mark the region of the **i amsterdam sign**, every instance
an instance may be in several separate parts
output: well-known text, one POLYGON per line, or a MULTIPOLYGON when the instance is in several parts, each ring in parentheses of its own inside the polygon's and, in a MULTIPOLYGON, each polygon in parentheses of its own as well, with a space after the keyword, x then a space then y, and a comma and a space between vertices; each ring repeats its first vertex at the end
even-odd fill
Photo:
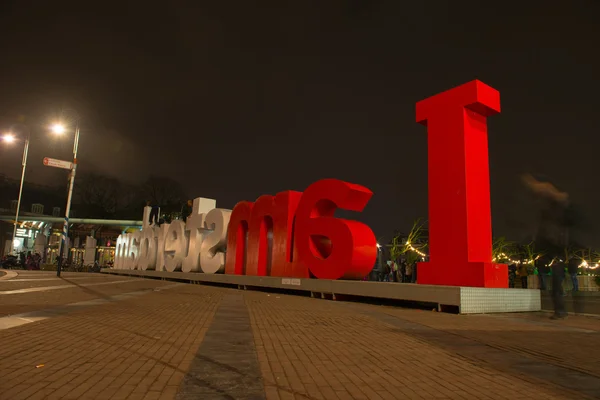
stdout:
MULTIPOLYGON (((370 228, 363 223, 333 217, 336 209, 362 211, 374 193, 362 186, 333 179, 325 179, 311 184, 304 192, 288 191, 259 197, 255 202, 242 201, 231 210, 216 208, 216 200, 200 198, 194 200, 193 211, 187 222, 177 221, 157 227, 144 226, 142 231, 119 236, 117 243, 115 269, 130 269, 234 274, 296 278, 341 279, 361 279, 373 269, 377 254, 376 239, 370 228)), ((504 288, 508 286, 508 266, 492 262, 491 215, 487 131, 487 117, 500 112, 500 97, 498 91, 476 80, 416 103, 416 120, 428 128, 429 243, 430 261, 418 265, 418 284, 504 288)))
POLYGON ((178 220, 156 227, 147 226, 139 232, 121 235, 116 244, 115 268, 149 270, 236 274, 301 278, 340 279, 361 279, 373 269, 377 255, 376 238, 368 226, 360 222, 336 218, 332 216, 337 208, 361 212, 373 194, 363 186, 332 179, 325 179, 312 184, 304 192, 290 191, 281 192, 274 196, 264 194, 255 203, 244 201, 239 203, 231 210, 216 208, 216 200, 200 198, 194 200, 192 213, 185 222, 178 220))

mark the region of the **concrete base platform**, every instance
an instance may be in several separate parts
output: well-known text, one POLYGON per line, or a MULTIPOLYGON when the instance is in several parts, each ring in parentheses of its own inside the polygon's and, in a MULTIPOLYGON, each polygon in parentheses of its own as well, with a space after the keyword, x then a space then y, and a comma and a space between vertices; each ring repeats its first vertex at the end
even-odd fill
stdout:
POLYGON ((190 283, 200 283, 228 285, 242 289, 266 288, 281 289, 302 292, 310 292, 311 296, 335 299, 339 296, 347 296, 384 299, 402 301, 428 303, 437 306, 439 311, 457 311, 462 314, 524 312, 541 311, 541 296, 539 290, 527 289, 496 289, 427 285, 381 282, 306 279, 215 274, 130 270, 119 270, 106 268, 101 270, 102 273, 178 281, 190 283))

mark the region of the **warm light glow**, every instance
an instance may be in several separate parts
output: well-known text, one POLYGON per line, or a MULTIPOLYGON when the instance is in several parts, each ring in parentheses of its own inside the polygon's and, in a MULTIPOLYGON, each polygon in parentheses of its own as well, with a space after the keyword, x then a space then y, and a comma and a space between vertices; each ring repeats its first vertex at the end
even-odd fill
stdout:
POLYGON ((381 245, 378 243, 376 244, 377 248, 381 248, 381 245))
POLYGON ((15 141, 15 137, 14 135, 9 133, 9 134, 2 135, 4 136, 2 138, 5 142, 10 143, 11 143, 15 141))
POLYGON ((51 126, 51 128, 52 132, 56 134, 62 134, 65 132, 65 128, 64 125, 58 123, 51 126))

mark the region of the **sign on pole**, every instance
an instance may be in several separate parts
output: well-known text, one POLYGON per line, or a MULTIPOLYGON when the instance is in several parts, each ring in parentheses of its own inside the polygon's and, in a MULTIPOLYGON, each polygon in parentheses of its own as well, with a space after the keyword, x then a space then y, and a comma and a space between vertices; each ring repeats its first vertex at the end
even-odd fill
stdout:
POLYGON ((46 166, 54 167, 59 168, 72 170, 73 164, 70 162, 46 157, 43 160, 43 164, 46 166))

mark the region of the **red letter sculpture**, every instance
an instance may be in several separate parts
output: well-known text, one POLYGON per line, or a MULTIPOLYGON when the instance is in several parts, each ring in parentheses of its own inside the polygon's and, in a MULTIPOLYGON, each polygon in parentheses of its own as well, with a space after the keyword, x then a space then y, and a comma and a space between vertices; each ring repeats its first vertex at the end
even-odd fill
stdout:
POLYGON ((263 195, 254 203, 242 202, 235 206, 230 220, 228 236, 228 256, 226 260, 226 273, 265 276, 290 276, 297 277, 293 274, 292 261, 292 240, 294 215, 302 194, 294 191, 279 192, 276 196, 263 195), (272 249, 269 248, 269 231, 272 231, 272 249))
POLYGON ((423 284, 499 288, 508 287, 507 265, 493 264, 492 259, 491 215, 487 129, 486 117, 500 112, 500 92, 476 80, 418 102, 416 106, 416 120, 428 127, 429 238, 430 261, 418 265, 418 283, 423 284))
POLYGON ((303 192, 296 214, 294 240, 297 251, 295 270, 310 270, 315 277, 321 279, 360 279, 370 273, 374 266, 377 254, 376 239, 370 228, 366 225, 360 222, 336 218, 333 216, 336 209, 339 208, 361 212, 372 196, 372 192, 365 187, 333 179, 325 179, 312 184, 303 192))
POLYGON ((241 275, 245 274, 247 255, 247 249, 246 242, 253 203, 247 201, 243 201, 236 204, 232 212, 228 228, 227 247, 225 271, 226 274, 234 274, 241 275))

